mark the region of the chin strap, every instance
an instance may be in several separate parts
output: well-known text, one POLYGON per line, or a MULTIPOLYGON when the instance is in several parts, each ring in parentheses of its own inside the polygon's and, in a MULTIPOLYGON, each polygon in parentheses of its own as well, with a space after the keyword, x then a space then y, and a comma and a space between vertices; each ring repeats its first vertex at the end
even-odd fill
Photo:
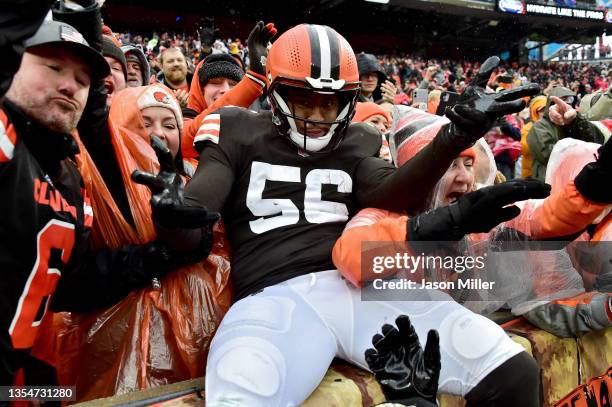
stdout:
MULTIPOLYGON (((296 121, 300 119, 294 118, 287 103, 276 90, 273 90, 270 96, 271 99, 280 111, 278 114, 284 115, 289 126, 288 135, 291 141, 298 147, 308 152, 319 152, 328 146, 342 121, 347 118, 353 102, 349 101, 339 113, 327 132, 324 136, 317 138, 313 138, 305 136, 297 130, 296 121)), ((316 123, 315 121, 304 120, 306 131, 307 134, 307 125, 316 123)), ((276 121, 283 121, 277 117, 276 121)))

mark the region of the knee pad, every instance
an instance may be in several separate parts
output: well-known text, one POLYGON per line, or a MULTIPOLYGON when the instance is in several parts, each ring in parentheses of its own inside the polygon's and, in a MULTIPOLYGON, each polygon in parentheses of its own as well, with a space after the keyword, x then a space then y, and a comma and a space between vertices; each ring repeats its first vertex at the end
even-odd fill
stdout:
POLYGON ((459 316, 451 314, 446 318, 442 322, 440 330, 443 334, 440 335, 441 339, 449 343, 449 348, 452 348, 460 357, 472 360, 480 358, 486 355, 507 337, 502 329, 492 321, 485 317, 477 314, 461 312, 459 316))
POLYGON ((228 313, 222 322, 222 331, 229 330, 236 327, 252 326, 250 327, 267 329, 279 332, 288 332, 291 326, 292 318, 296 305, 295 301, 289 298, 269 296, 256 296, 252 297, 248 297, 234 305, 232 311, 228 313))
POLYGON ((242 406, 275 406, 281 400, 286 378, 286 366, 284 357, 278 348, 269 341, 256 337, 240 337, 228 341, 217 348, 209 361, 206 378, 207 400, 207 405, 242 406))

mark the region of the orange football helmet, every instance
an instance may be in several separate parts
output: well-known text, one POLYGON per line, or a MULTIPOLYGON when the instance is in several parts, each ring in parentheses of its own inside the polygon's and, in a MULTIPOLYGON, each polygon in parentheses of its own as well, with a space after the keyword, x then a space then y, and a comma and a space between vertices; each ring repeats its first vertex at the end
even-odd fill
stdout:
POLYGON ((272 108, 274 122, 280 134, 286 136, 299 147, 308 152, 328 152, 336 148, 344 136, 353 115, 360 88, 359 74, 355 55, 347 40, 330 27, 319 25, 301 24, 282 34, 271 47, 266 62, 269 100, 272 108), (287 90, 292 87, 328 95, 333 94, 337 95, 339 103, 338 115, 335 120, 326 122, 309 120, 305 118, 294 116, 287 99, 287 90), (329 129, 324 136, 315 138, 307 136, 298 132, 295 120, 302 120, 306 125, 330 125, 329 129))

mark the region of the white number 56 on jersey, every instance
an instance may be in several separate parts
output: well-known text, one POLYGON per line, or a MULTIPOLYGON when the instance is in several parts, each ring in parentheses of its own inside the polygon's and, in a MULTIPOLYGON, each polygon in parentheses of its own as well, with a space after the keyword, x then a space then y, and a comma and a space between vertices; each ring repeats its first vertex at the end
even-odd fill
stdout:
MULTIPOLYGON (((298 207, 289 199, 274 198, 266 199, 262 198, 266 180, 301 183, 301 173, 300 168, 296 167, 277 165, 254 161, 252 165, 248 192, 247 193, 246 204, 253 214, 260 217, 250 223, 251 230, 255 233, 260 234, 276 228, 298 223, 300 217, 298 207)), ((304 202, 304 214, 307 221, 311 223, 344 222, 348 221, 348 209, 345 204, 322 200, 322 184, 329 184, 336 185, 339 193, 352 193, 352 180, 348 173, 341 170, 329 169, 315 169, 308 173, 305 180, 306 187, 304 202)))

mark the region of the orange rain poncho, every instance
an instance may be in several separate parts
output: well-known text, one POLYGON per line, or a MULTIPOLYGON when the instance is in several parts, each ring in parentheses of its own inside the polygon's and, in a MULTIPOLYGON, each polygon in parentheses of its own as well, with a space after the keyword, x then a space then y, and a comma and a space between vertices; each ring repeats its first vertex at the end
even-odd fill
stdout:
MULTIPOLYGON (((203 376, 209 344, 217 327, 230 304, 231 294, 228 286, 229 270, 229 255, 222 227, 218 224, 215 228, 215 244, 210 255, 205 261, 175 270, 161 278, 160 284, 132 291, 125 299, 110 308, 87 314, 60 313, 55 315, 52 327, 47 327, 55 337, 53 350, 48 335, 40 335, 44 339, 38 348, 37 356, 56 366, 60 385, 76 385, 78 402, 203 376)), ((91 194, 94 211, 93 242, 95 246, 118 247, 122 245, 146 243, 155 239, 155 230, 151 218, 150 199, 151 195, 148 189, 131 181, 130 174, 137 169, 157 173, 159 165, 146 133, 138 107, 138 98, 150 87, 129 88, 116 95, 108 122, 111 138, 124 181, 135 225, 131 226, 123 217, 89 155, 79 139, 81 152, 77 159, 87 190, 91 194)), ((170 91, 162 85, 152 85, 169 97, 174 98, 170 91)))

